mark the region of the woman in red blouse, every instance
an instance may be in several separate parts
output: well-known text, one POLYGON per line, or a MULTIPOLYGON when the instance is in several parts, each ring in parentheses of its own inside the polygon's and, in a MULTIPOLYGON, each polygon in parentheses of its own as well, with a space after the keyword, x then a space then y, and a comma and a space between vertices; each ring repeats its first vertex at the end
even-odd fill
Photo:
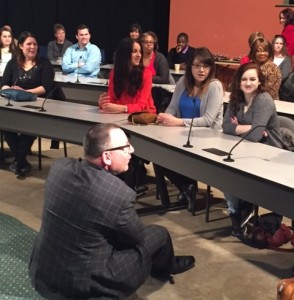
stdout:
POLYGON ((142 60, 142 48, 139 42, 130 38, 125 38, 120 43, 116 51, 114 64, 114 68, 110 73, 108 93, 104 93, 99 97, 98 104, 100 109, 107 113, 131 113, 145 110, 151 113, 155 113, 156 111, 151 93, 152 85, 152 75, 150 71, 144 68, 142 60))
POLYGON ((281 11, 279 15, 280 23, 283 27, 282 33, 281 34, 286 40, 287 49, 288 53, 289 56, 292 57, 292 66, 294 66, 294 12, 291 8, 286 8, 281 11))

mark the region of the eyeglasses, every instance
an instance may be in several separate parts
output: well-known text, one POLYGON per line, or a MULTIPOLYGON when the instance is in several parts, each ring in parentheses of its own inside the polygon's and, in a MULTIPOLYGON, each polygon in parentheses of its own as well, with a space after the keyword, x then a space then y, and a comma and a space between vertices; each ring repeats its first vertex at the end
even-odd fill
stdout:
POLYGON ((128 141, 128 144, 125 145, 112 148, 107 149, 103 152, 110 151, 121 150, 125 152, 126 153, 130 153, 131 145, 128 141))
POLYGON ((207 70, 210 66, 206 64, 197 63, 193 63, 192 66, 192 68, 196 69, 200 70, 199 69, 203 68, 203 70, 207 70))
POLYGON ((154 44, 156 42, 152 41, 144 41, 141 43, 146 44, 154 44))

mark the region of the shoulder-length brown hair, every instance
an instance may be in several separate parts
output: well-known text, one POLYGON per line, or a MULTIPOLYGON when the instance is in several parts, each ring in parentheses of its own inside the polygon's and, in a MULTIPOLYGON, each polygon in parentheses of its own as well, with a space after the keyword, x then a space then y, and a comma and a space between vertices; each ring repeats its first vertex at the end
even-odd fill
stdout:
MULTIPOLYGON (((30 37, 35 39, 37 43, 37 40, 34 34, 28 31, 25 31, 21 33, 18 38, 18 42, 17 49, 18 47, 17 57, 17 62, 18 66, 23 67, 25 61, 25 57, 22 50, 21 51, 20 46, 24 44, 26 40, 26 39, 30 37)), ((35 62, 39 63, 38 62, 39 58, 38 53, 39 55, 39 47, 35 58, 35 62)))
POLYGON ((258 79, 259 79, 260 83, 257 89, 256 93, 258 94, 266 91, 266 81, 264 76, 261 71, 260 66, 256 63, 250 62, 240 66, 235 75, 232 82, 231 88, 231 92, 229 105, 233 114, 235 116, 240 109, 240 105, 241 103, 245 103, 245 99, 244 94, 240 87, 243 74, 247 71, 252 69, 256 70, 258 79))
POLYGON ((210 82, 215 76, 215 69, 216 71, 215 61, 212 54, 209 49, 205 47, 200 47, 202 48, 196 48, 193 53, 189 58, 187 62, 185 76, 185 85, 189 95, 193 94, 194 87, 196 82, 194 77, 192 73, 192 65, 196 57, 198 59, 200 63, 207 65, 210 67, 209 73, 207 77, 201 84, 198 94, 198 96, 201 96, 207 88, 210 82))

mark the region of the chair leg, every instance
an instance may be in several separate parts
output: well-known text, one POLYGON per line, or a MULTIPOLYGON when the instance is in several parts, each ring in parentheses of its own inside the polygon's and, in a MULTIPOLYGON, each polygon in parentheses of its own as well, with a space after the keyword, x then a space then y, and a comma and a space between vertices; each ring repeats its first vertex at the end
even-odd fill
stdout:
POLYGON ((206 191, 206 202, 205 217, 205 222, 208 223, 209 221, 210 205, 211 190, 211 186, 209 185, 208 184, 206 191))
POLYGON ((41 170, 42 168, 42 150, 41 141, 41 137, 38 137, 38 169, 41 170))
POLYGON ((66 142, 63 142, 64 146, 64 157, 67 157, 67 146, 66 142))
POLYGON ((163 206, 169 207, 170 205, 170 200, 164 176, 162 171, 161 170, 160 166, 153 164, 154 171, 156 179, 156 187, 158 191, 157 191, 159 195, 163 206))
POLYGON ((196 213, 196 204, 197 198, 196 200, 196 195, 198 191, 198 183, 196 182, 193 186, 191 192, 191 199, 193 199, 191 205, 191 213, 194 217, 196 213))
POLYGON ((4 135, 2 131, 0 134, 1 143, 1 147, 0 158, 1 162, 4 162, 4 135))

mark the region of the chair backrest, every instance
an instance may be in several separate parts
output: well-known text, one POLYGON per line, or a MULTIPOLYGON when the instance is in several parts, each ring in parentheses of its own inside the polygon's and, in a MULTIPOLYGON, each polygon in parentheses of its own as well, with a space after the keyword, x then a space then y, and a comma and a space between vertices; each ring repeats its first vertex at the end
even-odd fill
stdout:
POLYGON ((288 117, 283 116, 279 116, 280 129, 281 128, 285 128, 290 129, 294 134, 294 120, 293 120, 288 117))
POLYGON ((48 51, 47 46, 45 46, 39 45, 39 57, 46 58, 48 58, 47 53, 48 51))
POLYGON ((281 133, 283 146, 285 149, 293 152, 294 150, 294 120, 284 116, 279 116, 280 130, 281 133))

